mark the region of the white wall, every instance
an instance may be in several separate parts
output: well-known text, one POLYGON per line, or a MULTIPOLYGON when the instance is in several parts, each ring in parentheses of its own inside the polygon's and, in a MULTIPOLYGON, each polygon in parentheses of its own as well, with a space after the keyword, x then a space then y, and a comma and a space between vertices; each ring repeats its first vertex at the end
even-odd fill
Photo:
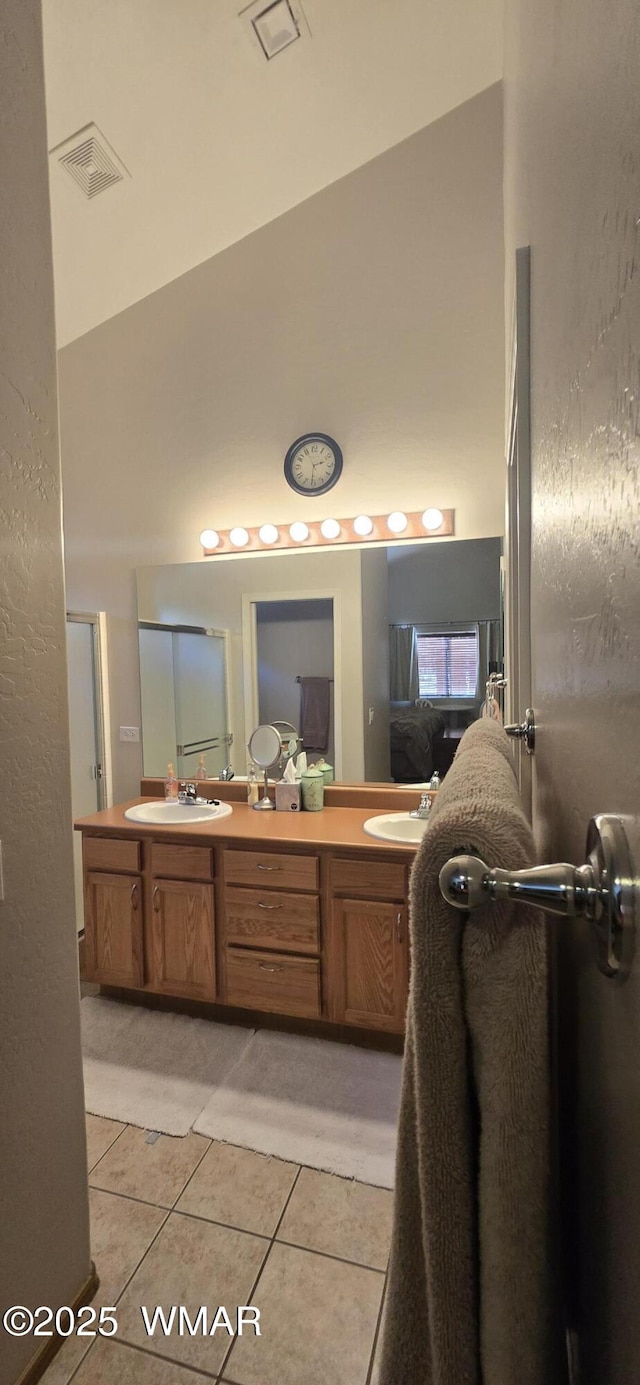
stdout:
MULTIPOLYGON (((0 15, 0 524, 0 606, 3 615, 0 648, 0 744, 2 748, 0 815, 5 897, 0 904, 1 963, 0 968, 1 1139, 0 1144, 0 1316, 10 1304, 59 1306, 72 1303, 90 1274, 88 1210, 71 827, 71 808, 56 391, 56 368, 40 9, 39 0, 5 0, 0 15)), ((22 1375, 38 1345, 31 1335, 19 1338, 0 1330, 0 1378, 8 1385, 22 1375)))
MULTIPOLYGON (((307 676, 325 677, 334 680, 334 631, 332 602, 327 600, 305 600, 277 603, 262 603, 257 609, 257 634, 259 713, 261 721, 288 720, 301 731, 301 689, 295 678, 307 676)), ((334 681, 330 685, 330 719, 328 745, 324 754, 330 765, 335 765, 334 720, 334 681)), ((309 757, 310 762, 320 757, 312 753, 309 757)))
POLYGON ((139 569, 137 576, 140 620, 179 621, 226 629, 231 632, 231 700, 234 743, 232 762, 237 773, 246 773, 246 754, 244 702, 244 669, 242 639, 242 597, 247 593, 261 600, 295 594, 335 594, 334 615, 340 629, 342 720, 342 779, 358 781, 364 779, 364 751, 362 717, 362 664, 361 553, 357 551, 282 553, 139 569))
POLYGON ((201 528, 309 517, 438 505, 455 507, 458 537, 498 535, 503 528, 503 275, 501 90, 497 85, 73 343, 59 354, 67 574, 71 606, 108 611, 116 800, 136 791, 140 765, 139 749, 117 742, 118 726, 140 721, 134 570, 144 565, 198 560, 201 528), (320 427, 337 438, 345 453, 344 475, 335 491, 321 503, 298 498, 283 481, 283 459, 289 443, 304 430, 320 427))

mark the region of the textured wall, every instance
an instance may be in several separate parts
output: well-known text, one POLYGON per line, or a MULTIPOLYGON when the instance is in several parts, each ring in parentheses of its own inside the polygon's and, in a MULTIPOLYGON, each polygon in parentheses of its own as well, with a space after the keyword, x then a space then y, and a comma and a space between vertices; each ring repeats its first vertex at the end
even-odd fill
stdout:
MULTIPOLYGON (((0 1313, 8 1305, 69 1304, 89 1273, 88 1214, 73 883, 55 353, 44 98, 39 0, 4 0, 0 17, 0 543, 0 748, 2 771, 0 815, 5 897, 0 904, 0 1092, 3 1135, 0 1145, 0 1313)), ((16 1339, 0 1332, 0 1379, 10 1385, 35 1350, 33 1338, 16 1339)))
MULTIPOLYGON (((198 536, 204 525, 287 523, 297 518, 423 508, 428 504, 455 507, 458 537, 500 534, 503 522, 503 376, 502 97, 497 85, 65 348, 59 357, 66 568, 70 607, 108 610, 110 617, 109 648, 114 728, 139 722, 133 569, 146 564, 199 560, 198 536), (343 476, 334 493, 316 502, 295 496, 283 478, 283 454, 295 436, 318 427, 337 437, 346 454, 343 476)), ((113 742, 116 797, 134 791, 141 764, 135 747, 113 742)))
MULTIPOLYGON (((517 245, 532 244, 532 338, 533 559, 532 568, 533 703, 540 728, 535 759, 534 806, 537 833, 548 858, 582 861, 588 818, 599 810, 634 815, 636 836, 640 799, 640 569, 639 565, 640 461, 640 10, 635 0, 513 0, 507 7, 505 110, 507 267, 517 245)), ((640 1378, 640 965, 625 986, 615 988, 592 967, 586 926, 562 927, 559 1007, 567 1244, 570 1255, 572 1309, 585 1385, 627 1385, 640 1378)))

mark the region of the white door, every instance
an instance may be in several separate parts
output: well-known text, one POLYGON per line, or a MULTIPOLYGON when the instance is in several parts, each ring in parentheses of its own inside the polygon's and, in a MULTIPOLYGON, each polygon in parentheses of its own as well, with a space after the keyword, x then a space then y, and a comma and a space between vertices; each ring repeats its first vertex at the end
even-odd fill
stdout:
MULTIPOLYGON (((96 667, 97 622, 69 615, 67 619, 67 648, 72 810, 74 820, 98 811, 102 806, 102 776, 103 768, 99 732, 96 667)), ((81 837, 79 833, 73 832, 77 932, 82 932, 84 925, 81 837)))
MULTIPOLYGON (((640 10, 636 0, 568 0, 559 5, 540 0, 515 0, 505 7, 510 33, 506 47, 507 263, 512 263, 514 240, 531 243, 531 621, 532 699, 537 725, 533 770, 533 824, 543 860, 583 863, 588 819, 599 812, 624 818, 638 877, 640 800, 640 176, 640 10)), ((572 1379, 584 1385, 633 1385, 640 1380, 640 917, 636 918, 635 962, 626 981, 609 980, 594 965, 589 927, 583 920, 560 920, 550 926, 558 945, 555 977, 565 1305, 573 1353, 572 1379)))

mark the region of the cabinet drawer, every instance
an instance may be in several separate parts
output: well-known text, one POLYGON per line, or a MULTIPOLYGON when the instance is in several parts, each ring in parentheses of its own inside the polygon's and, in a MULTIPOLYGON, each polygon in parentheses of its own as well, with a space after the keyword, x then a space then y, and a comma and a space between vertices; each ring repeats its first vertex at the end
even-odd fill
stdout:
POLYGON ((104 837, 83 836, 83 862, 85 869, 136 872, 140 871, 140 841, 104 837))
POLYGON ((232 884, 257 885, 262 888, 301 890, 315 891, 318 887, 318 858, 314 856, 231 850, 224 850, 225 880, 232 884))
POLYGON ((210 848, 197 846, 154 842, 151 850, 152 871, 155 876, 181 878, 199 880, 210 880, 213 876, 213 854, 210 848))
POLYGON ((228 948, 227 953, 227 1003, 250 1009, 257 1009, 300 1017, 319 1018, 321 1013, 320 996, 320 963, 315 959, 285 957, 281 954, 264 951, 250 952, 228 948))
POLYGON ((280 949, 286 951, 317 954, 319 950, 319 902, 316 896, 245 888, 228 887, 225 892, 226 914, 226 943, 256 947, 280 949))
POLYGON ((354 859, 334 859, 331 866, 332 891, 337 894, 370 895, 378 899, 392 899, 401 901, 405 899, 407 887, 407 874, 406 867, 400 864, 354 859))

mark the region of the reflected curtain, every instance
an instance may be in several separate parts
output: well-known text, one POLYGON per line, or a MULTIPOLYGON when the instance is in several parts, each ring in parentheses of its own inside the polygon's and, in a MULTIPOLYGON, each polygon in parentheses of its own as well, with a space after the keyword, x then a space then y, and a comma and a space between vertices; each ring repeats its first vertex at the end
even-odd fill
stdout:
POLYGON ((389 630, 390 640, 390 701, 414 701, 419 695, 419 686, 417 645, 415 627, 408 625, 392 625, 389 630))
POLYGON ((486 682, 492 665, 501 668, 502 664, 502 657, 500 633, 501 623, 499 619, 478 622, 479 649, 478 672, 478 700, 485 700, 486 682))

